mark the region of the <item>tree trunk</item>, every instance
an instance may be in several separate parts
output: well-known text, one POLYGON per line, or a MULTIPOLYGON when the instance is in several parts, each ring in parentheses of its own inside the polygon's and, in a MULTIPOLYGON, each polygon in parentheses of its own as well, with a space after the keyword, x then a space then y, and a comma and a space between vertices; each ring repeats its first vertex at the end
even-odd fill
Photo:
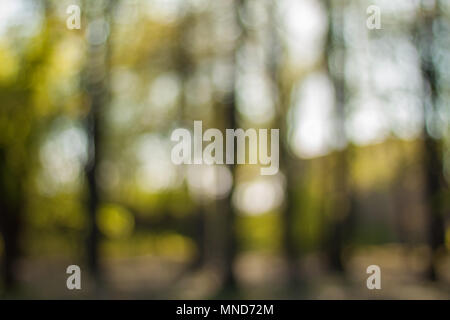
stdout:
POLYGON ((445 182, 443 167, 442 141, 432 136, 427 128, 427 119, 433 122, 436 116, 436 103, 438 96, 438 87, 436 71, 433 61, 433 23, 439 14, 437 5, 432 9, 428 10, 423 9, 418 32, 418 48, 421 53, 421 67, 424 86, 424 101, 423 105, 424 113, 424 123, 423 134, 424 138, 423 153, 423 158, 425 177, 425 193, 427 206, 428 228, 428 242, 431 251, 430 258, 427 269, 427 278, 431 280, 437 280, 436 268, 441 256, 440 251, 443 249, 445 241, 445 223, 443 215, 442 194, 444 188, 445 182))
MULTIPOLYGON (((348 146, 343 149, 336 152, 334 156, 335 161, 334 174, 334 201, 332 219, 326 249, 329 262, 331 269, 340 272, 344 271, 343 251, 347 234, 353 202, 352 197, 349 178, 349 161, 348 146)), ((326 46, 327 62, 328 73, 334 87, 335 97, 335 128, 336 136, 340 143, 345 144, 347 139, 345 131, 345 106, 346 102, 345 67, 345 46, 343 34, 343 4, 330 1, 326 1, 328 12, 328 30, 326 46)))
POLYGON ((15 265, 20 255, 20 236, 22 227, 23 195, 23 191, 21 187, 21 178, 11 173, 11 168, 8 168, 6 161, 6 151, 0 148, 0 192, 2 196, 0 198, 0 228, 3 238, 4 253, 2 267, 2 278, 6 291, 13 290, 17 282, 17 277, 15 265))
POLYGON ((85 173, 87 181, 88 197, 87 201, 88 219, 88 232, 86 246, 86 255, 88 266, 93 276, 95 281, 100 282, 99 249, 100 234, 97 223, 97 214, 100 202, 100 188, 97 180, 102 148, 102 126, 103 111, 109 102, 109 59, 110 53, 109 40, 109 36, 105 36, 103 41, 99 40, 104 32, 112 33, 105 30, 105 26, 110 25, 109 20, 109 15, 112 8, 113 2, 109 2, 103 10, 100 6, 93 3, 86 4, 88 19, 88 30, 87 34, 88 50, 88 57, 85 72, 85 76, 87 96, 87 100, 89 104, 89 111, 86 121, 86 127, 88 138, 88 161, 85 168, 85 173))
MULTIPOLYGON (((223 203, 224 211, 224 224, 225 236, 224 243, 224 263, 223 286, 226 289, 234 289, 236 286, 236 280, 233 267, 236 254, 236 240, 235 227, 236 213, 232 203, 232 196, 236 182, 235 165, 231 163, 228 167, 232 174, 233 180, 233 186, 223 203)), ((236 112, 235 99, 235 92, 234 88, 228 99, 225 106, 227 129, 235 129, 236 125, 235 112, 236 112)), ((234 153, 236 156, 236 142, 234 145, 234 153)), ((218 183, 222 183, 220 180, 218 183)))
POLYGON ((299 277, 297 263, 297 249, 294 226, 295 226, 295 197, 294 172, 293 168, 294 162, 299 160, 294 158, 289 148, 287 121, 286 116, 289 112, 289 98, 291 91, 291 85, 286 85, 283 81, 280 68, 280 60, 281 42, 276 27, 278 22, 276 17, 275 2, 272 2, 270 15, 271 19, 271 50, 269 60, 269 71, 273 84, 273 98, 276 108, 276 120, 275 122, 280 130, 281 139, 280 144, 280 167, 286 180, 286 189, 284 203, 281 214, 282 236, 282 253, 286 263, 287 275, 287 283, 291 288, 295 288, 300 280, 299 277))

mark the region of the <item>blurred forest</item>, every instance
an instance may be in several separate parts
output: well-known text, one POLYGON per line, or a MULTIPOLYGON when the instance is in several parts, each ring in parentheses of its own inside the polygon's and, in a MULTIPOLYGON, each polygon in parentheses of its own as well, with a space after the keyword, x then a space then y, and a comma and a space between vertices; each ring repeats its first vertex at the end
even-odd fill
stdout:
POLYGON ((450 299, 450 138, 450 0, 335 0, 4 0, 0 1, 0 251, 1 267, 0 298, 138 298, 203 299, 207 298, 370 299, 450 299), (180 126, 192 130, 194 120, 202 120, 204 128, 280 128, 280 172, 272 176, 260 176, 259 165, 174 165, 171 161, 171 132, 180 126), (82 269, 82 291, 66 289, 66 268, 73 263, 82 269), (366 268, 373 264, 380 266, 382 290, 368 290, 366 268), (69 5, 81 7, 81 28, 70 30, 66 25, 69 5), (370 4, 381 9, 381 29, 370 29, 366 25, 370 4))

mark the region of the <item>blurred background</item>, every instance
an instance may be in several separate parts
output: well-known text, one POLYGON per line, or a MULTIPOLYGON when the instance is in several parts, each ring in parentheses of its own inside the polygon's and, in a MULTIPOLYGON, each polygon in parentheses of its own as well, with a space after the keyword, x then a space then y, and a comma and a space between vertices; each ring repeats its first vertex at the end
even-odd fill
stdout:
POLYGON ((450 177, 450 0, 359 1, 283 0, 84 0, 1 0, 0 7, 0 220, 1 298, 46 298, 201 299, 217 298, 352 299, 450 299, 450 201, 448 185, 450 177), (192 130, 194 120, 203 120, 203 128, 280 128, 280 171, 274 176, 261 176, 259 165, 172 165, 170 133, 179 126, 192 130), (73 263, 82 269, 82 291, 66 289, 66 268, 73 263), (381 268, 381 290, 366 289, 366 268, 373 263, 381 268), (66 25, 69 5, 81 7, 81 28, 70 30, 66 25), (380 7, 381 28, 370 30, 366 25, 369 5, 380 7))

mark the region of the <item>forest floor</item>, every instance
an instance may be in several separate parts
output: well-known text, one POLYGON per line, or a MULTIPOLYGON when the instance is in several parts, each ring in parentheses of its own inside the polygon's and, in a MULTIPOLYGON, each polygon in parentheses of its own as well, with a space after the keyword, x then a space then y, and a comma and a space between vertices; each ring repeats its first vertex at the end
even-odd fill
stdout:
POLYGON ((424 250, 403 247, 398 245, 386 245, 354 251, 348 260, 345 276, 331 272, 324 267, 323 258, 317 254, 310 254, 299 260, 299 281, 296 285, 287 286, 286 269, 282 259, 271 255, 252 253, 242 254, 238 257, 235 268, 240 288, 229 291, 219 291, 220 279, 210 267, 197 270, 188 269, 186 262, 151 256, 115 259, 103 261, 104 269, 102 285, 94 290, 93 282, 82 269, 82 290, 67 290, 65 269, 72 262, 61 259, 28 259, 20 262, 20 287, 16 293, 6 296, 10 298, 41 299, 89 299, 93 298, 100 299, 208 299, 212 298, 257 299, 450 299, 450 255, 445 256, 439 268, 439 282, 432 282, 424 279, 424 250), (381 267, 381 290, 369 290, 366 285, 367 276, 366 267, 373 264, 381 267))

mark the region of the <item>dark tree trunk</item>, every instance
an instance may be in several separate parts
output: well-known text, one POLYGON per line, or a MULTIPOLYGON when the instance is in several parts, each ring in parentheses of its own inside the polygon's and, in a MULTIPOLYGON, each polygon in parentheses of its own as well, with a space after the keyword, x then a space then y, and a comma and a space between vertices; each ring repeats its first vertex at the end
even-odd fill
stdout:
MULTIPOLYGON (((223 258, 223 289, 228 290, 235 290, 237 285, 236 276, 233 268, 237 252, 236 229, 235 230, 236 218, 236 211, 232 203, 232 198, 236 181, 236 169, 234 164, 229 164, 228 167, 232 174, 233 180, 233 185, 227 197, 223 200, 219 202, 219 211, 223 212, 224 245, 223 258)), ((230 94, 226 98, 224 102, 224 117, 226 129, 236 129, 237 125, 236 112, 236 91, 235 87, 237 68, 237 55, 245 38, 245 28, 242 22, 240 14, 241 14, 246 0, 235 0, 233 6, 236 24, 241 33, 235 44, 232 53, 233 69, 233 82, 230 94)), ((236 158, 237 147, 235 142, 234 147, 234 154, 236 158)), ((218 183, 222 183, 220 180, 218 183)))
MULTIPOLYGON (((236 286, 236 279, 233 267, 236 255, 236 234, 235 227, 236 213, 232 203, 232 197, 234 190, 236 174, 235 173, 235 165, 228 165, 233 177, 233 185, 227 197, 223 202, 224 212, 224 227, 225 233, 224 238, 224 264, 223 285, 225 289, 234 289, 236 286)), ((236 128, 236 121, 235 114, 236 110, 235 101, 235 91, 233 90, 229 97, 225 107, 226 117, 227 129, 232 129, 236 128)), ((234 153, 236 157, 236 142, 234 145, 234 153)), ((222 183, 220 180, 218 183, 222 183)))
POLYGON ((441 256, 440 251, 444 249, 445 239, 445 224, 442 207, 442 201, 441 199, 443 190, 442 185, 444 179, 443 174, 443 170, 442 159, 440 149, 440 142, 426 135, 424 144, 425 144, 424 148, 426 184, 426 193, 428 217, 428 238, 431 254, 426 276, 431 280, 437 280, 436 268, 441 256))
MULTIPOLYGON (((99 126, 98 111, 91 111, 88 118, 88 130, 90 159, 88 164, 86 167, 86 172, 88 192, 87 208, 88 210, 88 227, 89 227, 86 246, 87 260, 88 266, 94 277, 97 278, 99 274, 99 264, 98 260, 99 254, 99 247, 98 249, 100 235, 97 223, 97 212, 99 204, 99 187, 96 179, 99 162, 99 126)), ((91 107, 92 108, 97 108, 99 103, 93 101, 91 107)))
MULTIPOLYGON (((97 223, 97 214, 100 203, 100 187, 98 181, 98 170, 101 158, 102 146, 103 124, 102 124, 104 108, 109 104, 109 55, 110 57, 109 35, 102 41, 89 39, 89 32, 87 33, 88 49, 88 57, 85 72, 85 80, 87 95, 86 99, 89 105, 89 111, 86 121, 86 127, 88 138, 88 161, 85 168, 88 196, 87 200, 88 220, 88 232, 86 244, 86 257, 89 269, 94 277, 94 281, 100 282, 99 247, 100 233, 97 223)), ((100 24, 94 25, 91 23, 97 19, 102 19, 105 23, 110 25, 109 15, 112 9, 113 1, 106 3, 104 11, 94 4, 87 5, 88 27, 89 31, 93 33, 98 33, 105 32, 100 24)))
POLYGON ((445 184, 443 165, 442 141, 432 136, 427 128, 427 117, 432 123, 436 116, 436 103, 438 96, 438 87, 436 71, 433 59, 433 23, 439 15, 439 8, 435 5, 434 9, 428 10, 422 9, 422 18, 418 27, 417 33, 418 47, 421 54, 421 67, 424 84, 424 120, 423 139, 424 143, 423 148, 425 180, 425 191, 427 207, 428 227, 428 242, 431 250, 430 259, 426 273, 429 280, 437 280, 436 268, 440 258, 440 251, 443 249, 445 241, 445 223, 443 215, 442 194, 445 184))
POLYGON ((279 21, 276 9, 276 2, 275 0, 270 3, 269 11, 270 23, 270 50, 268 53, 269 74, 272 81, 272 86, 273 100, 276 111, 276 116, 275 123, 280 131, 280 169, 284 174, 286 181, 286 189, 284 203, 281 214, 282 236, 282 254, 286 263, 288 285, 292 288, 296 288, 299 281, 299 271, 297 265, 297 249, 295 233, 295 192, 293 163, 300 160, 294 158, 290 150, 288 143, 288 132, 286 115, 289 113, 291 86, 283 82, 281 66, 282 54, 282 42, 278 33, 277 28, 279 21))
MULTIPOLYGON (((285 205, 282 212, 282 226, 283 236, 282 240, 283 248, 283 253, 287 266, 287 279, 289 286, 296 287, 300 279, 299 279, 297 263, 297 249, 294 228, 294 217, 295 211, 294 203, 295 195, 293 183, 291 178, 287 178, 285 200, 285 205)), ((287 153, 282 148, 281 156, 287 156, 287 153)), ((285 167, 286 176, 288 177, 290 171, 285 167)))
MULTIPOLYGON (((332 217, 331 226, 328 233, 329 237, 326 245, 326 249, 330 267, 334 270, 340 272, 344 271, 343 251, 350 221, 350 216, 353 204, 349 178, 349 157, 348 146, 345 149, 337 151, 334 157, 335 162, 334 171, 334 199, 332 208, 333 212, 332 217)), ((345 46, 343 34, 343 9, 344 4, 330 1, 326 1, 328 12, 328 31, 326 45, 327 65, 329 76, 333 83, 335 95, 335 128, 336 136, 342 143, 346 143, 345 122, 346 87, 345 82, 345 46)))
POLYGON ((6 151, 0 148, 0 191, 1 195, 0 200, 0 229, 3 238, 4 254, 2 264, 2 278, 6 291, 13 290, 17 282, 16 263, 20 255, 20 237, 22 226, 23 197, 22 196, 21 179, 13 174, 11 168, 8 168, 6 158, 6 151))
MULTIPOLYGON (((182 94, 180 95, 179 106, 177 117, 178 126, 182 126, 189 120, 186 112, 186 92, 187 88, 186 84, 189 76, 195 69, 195 65, 193 60, 189 53, 186 42, 187 35, 191 32, 190 28, 195 22, 193 16, 187 14, 182 19, 178 27, 178 30, 176 44, 174 55, 175 64, 181 81, 182 89, 182 94)), ((201 269, 206 263, 208 246, 206 232, 207 225, 205 204, 203 202, 198 204, 195 210, 192 214, 195 215, 193 230, 194 228, 193 238, 197 248, 197 253, 192 262, 189 268, 196 269, 201 269)), ((187 4, 180 6, 180 13, 182 14, 187 10, 187 4)), ((183 165, 179 170, 186 170, 183 165)))

